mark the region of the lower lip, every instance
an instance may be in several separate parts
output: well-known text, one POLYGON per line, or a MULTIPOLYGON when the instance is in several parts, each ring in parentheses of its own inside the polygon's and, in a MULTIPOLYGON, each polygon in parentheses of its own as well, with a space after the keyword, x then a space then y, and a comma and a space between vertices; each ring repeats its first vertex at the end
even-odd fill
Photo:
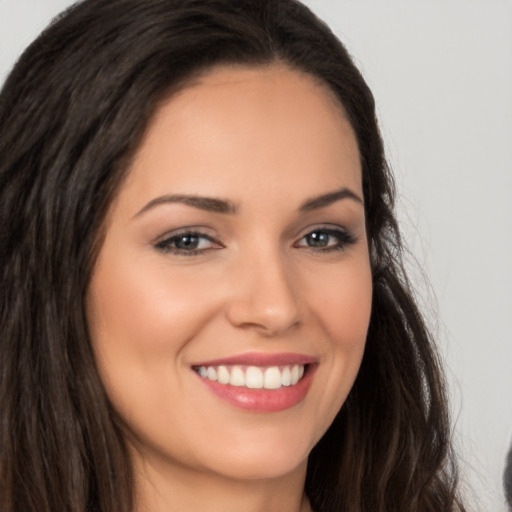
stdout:
POLYGON ((198 375, 198 378, 216 395, 225 401, 239 408, 256 412, 276 412, 285 410, 290 408, 302 401, 305 397, 311 385, 316 366, 309 365, 307 371, 299 382, 292 386, 284 386, 278 389, 269 390, 267 389, 252 389, 242 386, 234 386, 203 378, 198 375))

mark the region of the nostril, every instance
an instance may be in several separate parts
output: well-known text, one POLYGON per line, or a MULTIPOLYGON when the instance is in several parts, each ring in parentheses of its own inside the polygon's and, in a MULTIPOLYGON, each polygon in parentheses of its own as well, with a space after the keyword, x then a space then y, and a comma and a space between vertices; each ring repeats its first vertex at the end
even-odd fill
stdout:
POLYGON ((299 309, 293 296, 279 298, 275 295, 268 297, 263 296, 260 292, 258 292, 251 296, 244 297, 239 295, 231 300, 227 307, 227 315, 230 322, 237 327, 248 329, 254 329, 266 336, 272 336, 292 328, 300 324, 299 309))

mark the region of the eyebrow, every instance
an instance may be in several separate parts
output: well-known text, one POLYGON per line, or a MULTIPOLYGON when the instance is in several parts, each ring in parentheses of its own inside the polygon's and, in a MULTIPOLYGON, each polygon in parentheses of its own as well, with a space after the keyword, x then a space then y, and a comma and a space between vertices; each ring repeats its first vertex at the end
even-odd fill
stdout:
POLYGON ((302 204, 299 210, 302 211, 310 211, 326 207, 337 201, 345 199, 350 199, 355 201, 361 204, 364 204, 362 198, 348 188, 345 187, 341 189, 333 192, 327 193, 317 197, 307 200, 302 204))
MULTIPOLYGON (((188 195, 180 194, 178 195, 165 195, 157 197, 146 204, 134 217, 138 217, 147 211, 159 205, 166 204, 179 203, 199 209, 211 212, 223 214, 237 214, 240 208, 234 203, 228 200, 194 195, 188 195)), ((344 199, 351 199, 363 205, 363 200, 356 194, 348 188, 342 188, 342 189, 321 195, 307 200, 300 206, 299 211, 310 211, 326 207, 337 201, 344 199)))
POLYGON ((238 212, 238 207, 233 203, 227 200, 193 195, 166 195, 155 198, 148 203, 134 216, 136 217, 153 208, 159 205, 173 203, 179 203, 210 212, 225 214, 234 214, 238 212))

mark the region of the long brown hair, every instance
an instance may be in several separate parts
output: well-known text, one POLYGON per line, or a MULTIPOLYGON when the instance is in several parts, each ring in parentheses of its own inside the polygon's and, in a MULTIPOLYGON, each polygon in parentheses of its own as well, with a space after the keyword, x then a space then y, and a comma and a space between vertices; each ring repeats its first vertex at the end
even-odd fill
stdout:
POLYGON ((457 497, 456 470, 450 450, 450 430, 443 377, 435 347, 411 293, 402 263, 402 244, 393 211, 394 191, 378 128, 372 94, 341 43, 306 7, 294 0, 84 0, 60 17, 27 49, 8 78, 0 95, 0 331, 0 501, 4 512, 129 512, 133 510, 131 465, 117 417, 102 387, 91 348, 84 305, 89 279, 101 239, 104 217, 151 117, 161 101, 188 82, 194 74, 220 64, 264 65, 277 61, 312 75, 329 86, 343 105, 356 135, 363 168, 363 187, 373 275, 373 307, 364 359, 354 387, 331 427, 310 454, 305 490, 316 512, 452 512, 464 510, 457 497))

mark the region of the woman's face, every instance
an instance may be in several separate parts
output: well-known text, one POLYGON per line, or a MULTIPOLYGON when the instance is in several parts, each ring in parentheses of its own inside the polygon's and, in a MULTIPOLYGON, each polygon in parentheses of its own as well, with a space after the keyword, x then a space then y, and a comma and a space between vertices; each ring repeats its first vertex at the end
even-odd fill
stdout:
POLYGON ((106 236, 94 270, 88 296, 88 317, 98 367, 110 400, 130 431, 129 439, 144 463, 241 479, 271 478, 304 469, 308 454, 327 429, 348 395, 360 366, 369 321, 372 291, 358 150, 352 128, 331 92, 308 76, 278 65, 260 68, 217 68, 172 97, 155 115, 107 219, 106 236))

